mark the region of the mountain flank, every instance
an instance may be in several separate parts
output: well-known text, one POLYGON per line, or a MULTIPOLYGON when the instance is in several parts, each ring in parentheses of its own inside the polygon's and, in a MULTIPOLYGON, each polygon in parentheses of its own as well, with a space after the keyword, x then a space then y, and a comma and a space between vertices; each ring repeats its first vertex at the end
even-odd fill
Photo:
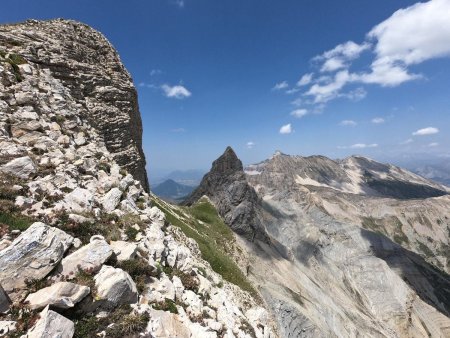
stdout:
POLYGON ((209 201, 200 201, 189 208, 181 208, 170 205, 149 192, 141 140, 142 129, 135 88, 117 53, 104 36, 88 26, 74 21, 57 19, 46 21, 31 20, 23 23, 0 26, 0 336, 37 338, 52 337, 70 338, 125 337, 180 338, 201 337, 211 338, 224 337, 278 337, 276 326, 259 293, 231 257, 235 243, 234 234, 222 221, 209 201))

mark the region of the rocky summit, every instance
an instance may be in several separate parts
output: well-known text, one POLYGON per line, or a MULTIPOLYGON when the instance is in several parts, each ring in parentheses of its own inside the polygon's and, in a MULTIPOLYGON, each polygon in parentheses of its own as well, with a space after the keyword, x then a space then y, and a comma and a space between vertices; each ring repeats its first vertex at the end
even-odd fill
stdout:
POLYGON ((269 240, 238 241, 248 262, 247 270, 249 278, 260 290, 278 324, 280 337, 450 337, 450 287, 449 266, 450 197, 448 188, 425 179, 403 169, 358 156, 336 161, 320 156, 303 157, 285 155, 279 151, 266 161, 246 167, 244 175, 231 149, 227 149, 205 177, 201 185, 187 202, 192 203, 203 193, 217 205, 219 211, 231 228, 235 227, 228 215, 233 206, 233 196, 237 198, 243 194, 234 194, 235 175, 239 177, 239 184, 251 193, 252 208, 240 219, 257 220, 269 240), (232 157, 229 165, 223 160, 232 157), (230 207, 220 208, 225 203, 230 207))
POLYGON ((117 53, 103 35, 84 24, 66 20, 32 21, 0 27, 0 337, 52 337, 186 337, 277 337, 277 328, 262 298, 224 249, 236 246, 233 235, 216 214, 209 202, 183 209, 169 205, 149 193, 141 138, 142 128, 135 88, 117 53), (220 234, 211 232, 218 239, 229 238, 220 250, 205 237, 198 238, 193 226, 214 229, 208 222, 213 222, 222 228, 220 234))

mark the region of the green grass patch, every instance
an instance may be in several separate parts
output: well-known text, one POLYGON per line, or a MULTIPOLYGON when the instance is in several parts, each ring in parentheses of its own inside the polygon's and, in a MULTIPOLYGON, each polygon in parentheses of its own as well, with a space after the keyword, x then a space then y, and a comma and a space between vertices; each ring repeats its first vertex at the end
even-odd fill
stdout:
POLYGON ((156 206, 165 213, 167 221, 173 225, 179 227, 187 237, 194 239, 198 243, 202 258, 208 262, 213 270, 221 275, 225 280, 238 286, 242 289, 249 292, 255 297, 259 299, 259 295, 231 257, 226 253, 230 251, 230 246, 235 240, 232 231, 222 220, 218 214, 214 206, 207 201, 201 200, 192 207, 186 207, 178 210, 155 197, 153 201, 156 206), (180 210, 184 210, 183 221, 176 214, 180 216, 180 210))
POLYGON ((26 216, 16 213, 10 213, 0 212, 0 223, 6 224, 8 227, 10 231, 15 230, 25 231, 27 229, 33 224, 33 220, 30 218, 26 216))

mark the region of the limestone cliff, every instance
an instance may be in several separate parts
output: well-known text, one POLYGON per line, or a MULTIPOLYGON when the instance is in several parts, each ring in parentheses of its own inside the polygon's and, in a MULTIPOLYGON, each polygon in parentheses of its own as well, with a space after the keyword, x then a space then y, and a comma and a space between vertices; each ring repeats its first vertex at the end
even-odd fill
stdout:
MULTIPOLYGON (((399 168, 359 157, 353 157, 340 161, 334 161, 322 156, 289 156, 278 152, 269 159, 245 169, 245 176, 238 175, 239 184, 254 192, 252 208, 242 225, 251 224, 255 216, 270 238, 270 242, 241 240, 241 247, 248 255, 250 280, 257 284, 277 320, 281 337, 445 337, 450 336, 450 279, 448 274, 450 215, 450 198, 447 188, 399 168)), ((215 163, 195 194, 189 199, 190 203, 204 193, 218 206, 226 222, 230 220, 220 205, 240 196, 233 187, 236 181, 235 172, 241 170, 237 159, 233 157, 232 165, 223 165, 223 155, 215 163)), ((227 223, 233 230, 235 224, 227 223)))
MULTIPOLYGON (((31 21, 15 25, 0 26, 0 337, 113 337, 192 338, 242 337, 277 338, 271 318, 257 292, 226 253, 234 236, 214 212, 200 222, 192 210, 172 207, 149 193, 141 144, 142 129, 134 87, 116 52, 102 35, 85 25, 71 21, 53 20, 43 22, 31 21), (221 223, 223 231, 214 235, 224 246, 219 251, 206 232, 217 225, 210 222, 221 223), (194 230, 200 226, 206 230, 200 238, 194 230)), ((196 211, 205 216, 204 204, 196 211)))
POLYGON ((212 199, 220 214, 234 231, 252 241, 256 237, 263 240, 267 240, 267 236, 256 213, 255 207, 258 203, 258 198, 253 188, 249 186, 246 180, 242 164, 231 147, 227 147, 225 151, 218 159, 213 162, 210 172, 205 175, 199 186, 188 198, 183 204, 192 205, 203 196, 208 196, 212 199))
POLYGON ((16 72, 19 81, 23 76, 22 72, 31 71, 35 79, 14 85, 14 81, 2 80, 7 90, 1 94, 3 99, 8 99, 7 93, 17 94, 20 98, 9 102, 9 107, 0 108, 11 110, 21 107, 38 112, 56 109, 50 113, 63 117, 75 117, 88 121, 90 125, 96 129, 100 137, 119 165, 126 169, 138 179, 147 191, 149 187, 145 169, 145 159, 142 147, 142 124, 138 105, 137 94, 129 74, 123 65, 117 52, 103 35, 86 25, 74 21, 64 20, 34 21, 30 20, 23 23, 0 26, 0 52, 4 54, 20 55, 32 66, 16 72), (44 75, 60 82, 58 88, 52 88, 39 82, 39 77, 44 75), (51 106, 46 100, 61 104, 51 106), (70 96, 70 103, 64 103, 65 98, 70 96))

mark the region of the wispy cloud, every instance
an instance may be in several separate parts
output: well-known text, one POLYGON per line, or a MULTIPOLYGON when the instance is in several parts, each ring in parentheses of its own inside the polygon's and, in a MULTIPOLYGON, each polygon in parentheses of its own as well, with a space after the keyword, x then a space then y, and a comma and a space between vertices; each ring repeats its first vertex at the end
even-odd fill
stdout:
POLYGON ((292 127, 290 123, 285 125, 284 125, 280 128, 279 133, 282 134, 290 134, 292 131, 292 127))
POLYGON ((158 69, 153 69, 150 71, 150 75, 151 77, 162 74, 162 70, 158 69))
POLYGON ((381 124, 385 123, 385 119, 381 117, 375 117, 377 118, 373 118, 371 121, 371 123, 376 124, 381 124))
POLYGON ((289 114, 292 116, 297 118, 301 118, 309 113, 307 109, 297 109, 293 111, 289 114))
POLYGON ((439 146, 439 143, 435 142, 430 143, 428 146, 431 147, 435 147, 439 146))
POLYGON ((181 85, 179 85, 171 86, 167 84, 165 84, 161 86, 161 87, 166 97, 171 98, 182 99, 190 97, 192 94, 187 88, 181 85))
POLYGON ((411 134, 414 136, 422 136, 435 134, 439 133, 439 129, 434 127, 428 127, 417 130, 411 134))
POLYGON ((185 4, 185 1, 183 0, 174 0, 173 3, 180 8, 184 8, 185 4))
POLYGON ((399 144, 401 145, 407 145, 413 143, 413 139, 412 138, 408 138, 410 139, 407 139, 404 141, 399 144))
POLYGON ((276 91, 288 88, 289 86, 288 82, 286 81, 282 81, 282 82, 275 84, 275 86, 271 89, 275 91, 276 91))
POLYGON ((432 59, 450 56, 450 27, 448 18, 450 17, 450 0, 432 0, 427 2, 420 2, 411 6, 397 11, 387 19, 374 27, 366 36, 365 41, 360 44, 350 41, 340 44, 335 47, 312 59, 313 63, 318 66, 321 73, 330 74, 325 77, 319 78, 314 81, 312 76, 301 81, 303 85, 311 84, 304 94, 312 98, 312 104, 325 103, 337 98, 346 97, 350 99, 354 96, 341 93, 346 86, 352 84, 373 84, 385 87, 393 87, 398 86, 406 82, 422 78, 421 74, 411 72, 409 67, 432 59), (368 66, 369 71, 350 71, 353 62, 365 51, 370 51, 374 57, 368 66))
POLYGON ((313 74, 314 73, 307 73, 309 74, 304 74, 297 83, 297 86, 302 87, 300 86, 305 86, 311 83, 312 82, 313 74))
POLYGON ((175 128, 170 130, 172 131, 170 132, 177 133, 182 133, 186 132, 186 129, 184 128, 175 128))
POLYGON ((357 143, 349 146, 338 146, 339 149, 359 149, 374 148, 378 147, 378 144, 374 143, 370 144, 361 143, 357 143))
POLYGON ((370 44, 366 42, 362 44, 358 44, 352 41, 348 41, 348 42, 341 44, 319 56, 317 56, 312 60, 315 61, 322 62, 321 72, 333 72, 337 70, 349 67, 349 62, 359 57, 362 52, 370 48, 370 44))
POLYGON ((251 141, 247 142, 246 146, 248 149, 252 149, 255 145, 255 143, 251 141))
POLYGON ((140 87, 145 88, 156 89, 159 87, 156 85, 151 83, 141 82, 137 85, 140 87))
POLYGON ((350 126, 352 127, 357 125, 357 122, 356 122, 352 120, 344 120, 340 122, 339 125, 342 126, 350 126))

